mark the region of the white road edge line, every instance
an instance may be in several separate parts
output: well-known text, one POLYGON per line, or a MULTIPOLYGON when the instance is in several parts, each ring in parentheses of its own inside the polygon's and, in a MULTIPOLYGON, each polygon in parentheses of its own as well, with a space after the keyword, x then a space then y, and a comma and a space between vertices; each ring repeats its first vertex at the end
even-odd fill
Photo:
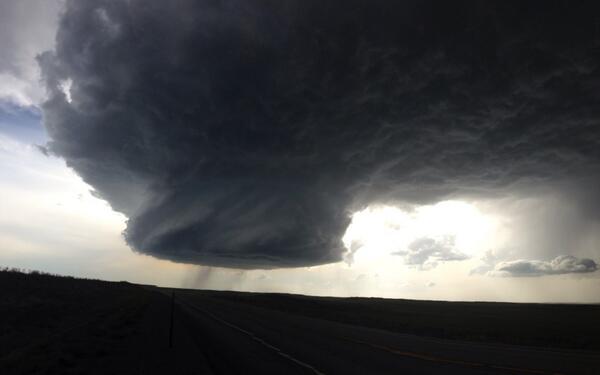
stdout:
POLYGON ((187 302, 183 302, 180 298, 178 302, 183 304, 190 308, 194 309, 204 314, 217 321, 249 336, 254 340, 258 342, 264 346, 274 351, 279 355, 295 363, 312 371, 318 375, 326 375, 314 367, 300 360, 299 360, 288 354, 283 352, 282 350, 260 338, 253 333, 240 327, 235 325, 220 318, 205 310, 191 304, 187 302))

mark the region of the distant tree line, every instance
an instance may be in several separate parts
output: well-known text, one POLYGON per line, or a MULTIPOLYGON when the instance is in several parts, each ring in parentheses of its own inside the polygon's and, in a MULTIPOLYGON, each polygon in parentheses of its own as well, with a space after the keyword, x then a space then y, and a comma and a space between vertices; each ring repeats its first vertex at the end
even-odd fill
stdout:
POLYGON ((102 281, 97 279, 80 277, 76 277, 68 275, 64 275, 53 273, 37 270, 33 270, 25 268, 14 267, 4 266, 0 266, 0 273, 16 275, 27 275, 36 276, 51 277, 67 279, 89 280, 92 281, 102 281))
POLYGON ((60 277, 73 278, 75 277, 61 275, 37 270, 33 270, 24 268, 12 267, 4 266, 0 266, 0 272, 9 273, 29 274, 30 275, 40 275, 51 276, 60 277))
MULTIPOLYGON (((0 266, 0 274, 23 275, 39 276, 48 277, 53 277, 67 279, 72 279, 94 281, 111 282, 113 281, 109 281, 101 280, 96 278, 78 277, 67 275, 63 275, 59 274, 24 268, 4 266, 0 266)), ((129 283, 126 281, 119 281, 119 283, 129 283)))

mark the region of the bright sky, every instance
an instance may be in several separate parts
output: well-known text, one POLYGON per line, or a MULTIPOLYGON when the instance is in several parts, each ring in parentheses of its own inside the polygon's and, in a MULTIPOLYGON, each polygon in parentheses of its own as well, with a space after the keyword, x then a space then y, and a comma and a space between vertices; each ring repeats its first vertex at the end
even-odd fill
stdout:
POLYGON ((342 240, 348 251, 343 261, 320 266, 263 270, 242 270, 191 265, 163 260, 135 252, 128 246, 122 236, 127 220, 123 214, 113 211, 107 202, 96 197, 92 190, 61 158, 45 154, 40 147, 48 140, 41 109, 45 94, 39 82, 39 69, 35 60, 37 54, 53 47, 53 38, 60 1, 31 0, 2 6, 11 12, 12 38, 0 36, 0 168, 0 265, 92 278, 119 280, 168 286, 284 292, 342 296, 375 296, 424 299, 559 302, 600 302, 600 277, 597 272, 580 272, 578 259, 595 258, 600 244, 598 223, 582 224, 575 204, 554 193, 512 194, 489 198, 459 197, 422 205, 400 203, 374 204, 350 214, 351 222, 342 240), (532 274, 525 277, 515 277, 521 260, 532 274), (48 13, 34 12, 36 19, 29 19, 29 8, 43 6, 48 13), (22 35, 31 23, 38 25, 22 35), (572 229, 564 222, 575 223, 572 229))
POLYGON ((94 197, 85 183, 58 158, 45 156, 35 147, 3 134, 0 138, 0 203, 3 213, 0 217, 0 264, 76 276, 174 286, 346 296, 378 296, 402 298, 458 300, 561 301, 577 302, 597 300, 598 277, 564 275, 530 278, 491 277, 471 272, 482 264, 481 258, 487 250, 499 245, 503 239, 506 219, 481 210, 476 202, 447 201, 406 211, 393 207, 377 206, 355 213, 344 240, 350 248, 355 243, 353 260, 317 267, 271 270, 241 270, 196 266, 174 263, 133 252, 124 242, 121 233, 125 227, 125 216, 111 210, 107 203, 94 197), (463 261, 431 261, 424 267, 406 264, 406 258, 392 253, 404 250, 415 239, 425 236, 440 238, 455 236, 451 246, 471 258, 463 261), (568 291, 574 287, 580 292, 575 296, 568 291))

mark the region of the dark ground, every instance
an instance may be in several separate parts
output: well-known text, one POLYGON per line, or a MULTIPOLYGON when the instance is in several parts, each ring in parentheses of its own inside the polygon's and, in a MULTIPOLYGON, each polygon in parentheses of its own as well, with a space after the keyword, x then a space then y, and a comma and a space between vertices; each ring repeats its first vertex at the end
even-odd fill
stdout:
POLYGON ((292 295, 186 290, 175 290, 173 347, 169 349, 170 290, 138 285, 3 271, 0 276, 0 374, 150 374, 307 373, 457 373, 477 373, 600 374, 600 305, 477 303, 420 301, 371 298, 333 298, 292 295))
POLYGON ((178 344, 178 348, 168 349, 168 338, 170 310, 170 300, 164 296, 141 286, 124 282, 111 282, 44 275, 2 271, 0 275, 0 374, 188 374, 209 373, 204 366, 205 361, 196 361, 201 355, 184 330, 175 332, 174 339, 178 344))
POLYGON ((371 298, 351 298, 317 297, 299 295, 228 292, 197 291, 208 298, 224 300, 256 306, 293 314, 403 333, 408 333, 442 338, 536 346, 591 350, 600 351, 600 305, 500 303, 494 302, 453 302, 371 298))

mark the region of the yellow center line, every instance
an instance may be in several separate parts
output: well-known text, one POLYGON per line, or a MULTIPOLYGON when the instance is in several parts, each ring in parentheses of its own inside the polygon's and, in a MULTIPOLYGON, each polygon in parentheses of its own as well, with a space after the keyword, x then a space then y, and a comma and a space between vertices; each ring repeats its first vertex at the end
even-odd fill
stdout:
POLYGON ((371 343, 359 340, 349 339, 351 338, 340 337, 341 339, 352 342, 364 345, 383 350, 402 356, 423 360, 432 362, 453 364, 471 367, 482 367, 510 371, 514 371, 524 373, 550 375, 565 375, 557 372, 550 372, 543 370, 532 369, 498 365, 489 364, 478 362, 467 361, 444 358, 419 353, 404 351, 386 346, 371 343))

